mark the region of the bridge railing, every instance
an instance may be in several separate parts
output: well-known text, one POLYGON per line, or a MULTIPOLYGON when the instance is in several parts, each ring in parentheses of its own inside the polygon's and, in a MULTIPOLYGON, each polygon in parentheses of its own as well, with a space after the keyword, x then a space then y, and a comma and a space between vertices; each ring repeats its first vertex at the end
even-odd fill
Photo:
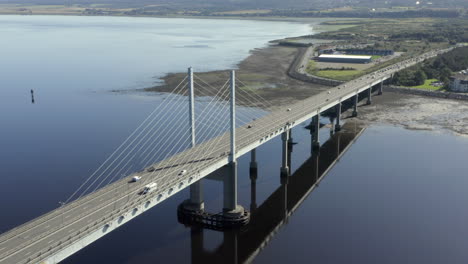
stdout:
MULTIPOLYGON (((36 263, 45 259, 53 255, 58 251, 62 250, 62 249, 72 245, 84 237, 103 228, 112 221, 118 219, 118 217, 122 216, 122 211, 131 212, 135 208, 151 200, 159 194, 154 195, 149 197, 142 197, 127 204, 122 208, 115 209, 114 211, 107 215, 97 220, 92 223, 87 225, 73 233, 68 236, 65 241, 61 240, 57 242, 50 246, 46 247, 42 250, 37 253, 33 256, 29 257, 22 262, 25 263, 36 263)), ((81 216, 86 215, 82 214, 81 216)))

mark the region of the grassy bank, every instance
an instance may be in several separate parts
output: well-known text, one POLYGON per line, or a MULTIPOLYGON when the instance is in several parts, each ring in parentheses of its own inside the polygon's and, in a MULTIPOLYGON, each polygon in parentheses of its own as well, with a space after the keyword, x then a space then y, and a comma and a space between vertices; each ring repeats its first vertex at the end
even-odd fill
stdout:
POLYGON ((431 83, 439 81, 436 79, 427 79, 424 83, 424 84, 417 86, 412 86, 411 88, 423 89, 428 90, 438 90, 442 88, 443 87, 436 87, 431 85, 431 83))

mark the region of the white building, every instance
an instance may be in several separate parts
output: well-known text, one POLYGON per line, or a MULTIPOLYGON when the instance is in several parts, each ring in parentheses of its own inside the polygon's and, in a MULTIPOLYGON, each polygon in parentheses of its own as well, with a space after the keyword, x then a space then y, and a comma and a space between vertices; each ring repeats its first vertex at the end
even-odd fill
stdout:
POLYGON ((450 77, 450 82, 449 87, 451 91, 458 92, 468 92, 468 70, 464 70, 450 77))

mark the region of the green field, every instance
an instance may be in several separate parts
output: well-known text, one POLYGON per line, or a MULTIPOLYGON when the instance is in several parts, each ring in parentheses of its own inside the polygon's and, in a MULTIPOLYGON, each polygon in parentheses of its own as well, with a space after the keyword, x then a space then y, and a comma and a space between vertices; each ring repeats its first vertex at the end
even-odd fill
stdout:
POLYGON ((432 82, 436 82, 439 80, 435 79, 427 79, 424 84, 417 86, 412 86, 411 88, 423 89, 430 90, 438 90, 442 88, 443 87, 435 87, 431 85, 432 82))
POLYGON ((321 70, 323 71, 318 71, 313 74, 320 77, 344 81, 348 81, 356 78, 361 75, 362 75, 362 71, 358 70, 321 70))

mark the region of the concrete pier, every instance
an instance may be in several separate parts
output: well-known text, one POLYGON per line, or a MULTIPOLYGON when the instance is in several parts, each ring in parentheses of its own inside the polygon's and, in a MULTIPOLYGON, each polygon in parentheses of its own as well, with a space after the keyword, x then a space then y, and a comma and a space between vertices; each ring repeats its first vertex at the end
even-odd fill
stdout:
POLYGON ((372 88, 371 86, 368 90, 368 95, 366 104, 369 105, 371 105, 372 101, 372 88))
POLYGON ((187 209, 196 210, 203 210, 204 208, 203 190, 202 185, 202 180, 200 180, 190 185, 190 198, 189 203, 185 204, 187 209))
POLYGON ((331 117, 329 117, 331 127, 330 125, 330 136, 332 136, 335 132, 335 119, 332 115, 331 117))
POLYGON ((313 128, 312 146, 312 150, 318 150, 320 147, 319 133, 320 125, 320 120, 319 115, 312 117, 312 125, 314 125, 310 128, 313 128))
POLYGON ((352 117, 357 117, 358 115, 358 108, 359 94, 356 94, 354 97, 354 101, 353 108, 352 117))
MULTIPOLYGON (((235 213, 243 207, 237 206, 237 161, 233 161, 228 165, 228 174, 224 175, 223 186, 224 193, 223 206, 223 211, 229 213, 235 213)), ((243 213, 243 208, 242 210, 243 213)))
POLYGON ((282 161, 281 172, 281 176, 289 176, 288 157, 289 152, 288 148, 290 136, 290 130, 287 130, 282 133, 282 161))
POLYGON ((383 81, 381 81, 380 85, 379 83, 378 95, 382 95, 383 93, 383 81))
POLYGON ((341 102, 339 103, 335 106, 336 116, 335 132, 339 132, 341 129, 341 123, 340 125, 341 117, 341 106, 342 106, 341 102))
POLYGON ((251 159, 249 168, 252 175, 253 171, 256 175, 257 172, 258 166, 256 159, 256 149, 252 149, 251 152, 251 159))

